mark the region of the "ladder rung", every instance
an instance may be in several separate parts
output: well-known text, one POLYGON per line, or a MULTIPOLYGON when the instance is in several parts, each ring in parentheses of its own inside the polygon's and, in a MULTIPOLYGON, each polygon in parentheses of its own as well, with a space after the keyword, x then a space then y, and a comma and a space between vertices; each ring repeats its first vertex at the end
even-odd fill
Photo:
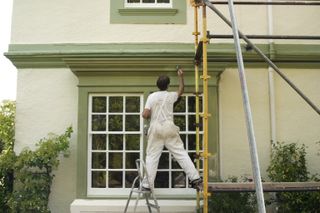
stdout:
POLYGON ((147 191, 138 189, 134 189, 131 191, 138 193, 142 193, 147 194, 151 193, 151 191, 147 191))
POLYGON ((150 203, 148 204, 147 202, 147 205, 153 208, 159 209, 161 207, 155 204, 150 203))

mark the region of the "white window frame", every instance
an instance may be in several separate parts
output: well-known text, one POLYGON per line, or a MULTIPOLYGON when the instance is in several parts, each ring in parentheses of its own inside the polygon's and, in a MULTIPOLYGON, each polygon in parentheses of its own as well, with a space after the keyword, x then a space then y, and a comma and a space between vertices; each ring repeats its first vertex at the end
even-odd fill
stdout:
POLYGON ((157 3, 157 0, 155 0, 155 3, 143 3, 142 0, 140 0, 140 3, 128 3, 128 0, 124 0, 124 4, 125 8, 172 8, 172 1, 174 0, 170 0, 170 2, 168 3, 157 3))
MULTIPOLYGON (((87 160, 88 164, 87 169, 87 196, 90 197, 121 196, 127 196, 130 192, 130 188, 108 188, 108 184, 106 184, 106 188, 92 188, 91 185, 92 180, 91 171, 100 171, 98 170, 109 172, 107 171, 136 171, 136 169, 108 169, 108 161, 105 169, 92 169, 92 162, 91 162, 93 150, 92 151, 91 140, 93 134, 109 134, 108 127, 108 115, 111 115, 123 113, 123 116, 135 114, 134 115, 140 114, 143 110, 143 94, 111 94, 99 93, 97 94, 90 94, 88 104, 89 104, 88 119, 88 156, 87 160), (92 103, 93 97, 106 97, 107 99, 106 106, 109 107, 109 97, 116 97, 122 96, 124 99, 123 112, 117 113, 110 113, 108 109, 106 113, 92 113, 92 103), (140 113, 125 113, 125 97, 131 97, 129 96, 140 97, 140 113), (92 115, 97 115, 99 114, 106 114, 106 131, 92 131, 92 115)), ((172 176, 172 172, 183 172, 183 169, 172 169, 172 157, 169 153, 169 169, 158 169, 158 171, 163 172, 169 172, 169 188, 156 188, 155 193, 159 195, 163 195, 192 196, 194 195, 195 191, 194 189, 188 187, 188 178, 186 178, 186 188, 171 188, 172 176)), ((184 115, 186 120, 185 127, 186 125, 186 130, 180 131, 180 135, 186 135, 186 149, 188 152, 188 143, 189 143, 187 135, 194 134, 195 136, 196 132, 194 131, 187 131, 189 124, 189 115, 195 115, 195 112, 189 112, 188 101, 188 97, 192 97, 192 94, 186 94, 182 97, 186 97, 185 104, 186 112, 174 112, 173 115, 184 115)), ((143 120, 141 115, 140 118, 140 131, 133 131, 125 132, 125 122, 123 118, 123 131, 113 131, 109 133, 116 134, 123 134, 125 137, 126 133, 128 134, 140 134, 140 159, 143 159, 143 120)), ((123 153, 136 152, 138 151, 125 150, 125 146, 123 150, 115 151, 111 151, 112 153, 117 152, 123 153)), ((110 152, 106 146, 106 157, 108 160, 108 153, 110 152)), ((123 172, 123 181, 125 181, 125 172, 123 172)), ((203 131, 199 131, 200 135, 203 135, 203 131)), ((168 153, 168 150, 164 150, 163 153, 168 153)), ((123 163, 125 160, 125 155, 123 155, 123 163)), ((194 153, 195 149, 190 151, 194 153)), ((203 168, 199 171, 202 172, 203 168)), ((203 110, 201 108, 200 112, 203 110)), ((108 173, 106 175, 108 178, 108 173)))
MULTIPOLYGON (((143 120, 141 115, 143 108, 143 94, 119 94, 100 93, 96 94, 89 94, 89 98, 88 105, 89 103, 88 120, 88 152, 87 164, 88 162, 87 171, 87 197, 94 196, 92 197, 103 196, 108 196, 110 195, 115 196, 119 196, 128 195, 130 188, 109 188, 107 183, 105 188, 92 188, 91 185, 92 180, 91 171, 106 171, 106 176, 108 179, 108 171, 138 171, 135 169, 127 169, 123 167, 120 169, 108 169, 108 163, 109 152, 115 153, 130 153, 130 152, 134 153, 139 152, 139 158, 143 160, 143 120), (107 145, 106 150, 100 151, 98 152, 106 152, 107 165, 105 169, 96 169, 92 169, 92 160, 91 162, 93 152, 91 144, 92 144, 92 134, 105 134, 107 135, 111 133, 112 134, 121 134, 125 137, 126 134, 131 134, 140 135, 140 145, 139 150, 125 150, 125 142, 123 150, 108 150, 108 142, 107 145), (124 117, 127 115, 139 115, 140 119, 140 131, 125 131, 125 122, 124 117), (122 114, 123 118, 122 127, 122 131, 108 131, 108 115, 118 115, 122 114), (125 97, 140 97, 140 112, 125 112, 125 97), (92 113, 92 105, 93 97, 106 97, 106 101, 107 112, 103 113, 92 113), (106 131, 92 131, 92 115, 106 115, 106 131), (123 97, 123 112, 109 112, 109 98, 112 97, 119 97, 119 96, 123 97)), ((122 173, 123 180, 121 181, 125 182, 125 172, 122 173)), ((123 166, 125 162, 125 155, 123 154, 123 166)))

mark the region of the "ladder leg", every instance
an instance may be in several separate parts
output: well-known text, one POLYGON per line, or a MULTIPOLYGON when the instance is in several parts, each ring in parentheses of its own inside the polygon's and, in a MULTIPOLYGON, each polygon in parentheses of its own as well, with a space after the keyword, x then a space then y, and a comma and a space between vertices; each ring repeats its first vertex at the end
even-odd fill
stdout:
POLYGON ((156 205, 157 213, 160 213, 160 206, 158 204, 154 191, 153 187, 151 190, 152 197, 154 201, 155 207, 156 205))
POLYGON ((148 195, 145 194, 144 196, 145 196, 146 201, 149 213, 152 213, 152 210, 151 209, 149 200, 148 195))
POLYGON ((135 204, 134 209, 134 213, 136 212, 136 210, 140 197, 140 193, 138 193, 135 204))
POLYGON ((132 195, 132 191, 133 192, 131 189, 129 196, 129 198, 128 198, 124 212, 125 213, 126 213, 131 199, 132 195))

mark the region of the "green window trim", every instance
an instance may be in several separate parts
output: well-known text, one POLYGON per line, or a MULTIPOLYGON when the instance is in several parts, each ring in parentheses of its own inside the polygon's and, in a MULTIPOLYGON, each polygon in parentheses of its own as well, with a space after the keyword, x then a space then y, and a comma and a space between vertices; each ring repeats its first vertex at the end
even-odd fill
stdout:
POLYGON ((125 8, 123 0, 110 0, 110 23, 113 24, 186 24, 187 18, 186 12, 187 6, 187 2, 184 0, 176 0, 172 2, 172 8, 125 8))
MULTIPOLYGON (((78 76, 79 80, 79 84, 78 129, 77 162, 77 198, 87 199, 88 198, 92 199, 97 198, 126 198, 128 195, 88 195, 87 186, 88 182, 87 177, 88 139, 88 113, 89 109, 88 104, 89 98, 91 94, 97 94, 110 93, 114 94, 133 93, 138 93, 143 94, 145 102, 150 92, 157 90, 154 84, 150 77, 140 76, 140 82, 148 81, 148 84, 144 84, 141 86, 136 86, 124 87, 119 85, 130 84, 136 84, 139 82, 130 82, 132 78, 127 78, 125 81, 114 76, 78 76), (112 85, 105 84, 104 81, 99 81, 99 79, 105 79, 111 79, 114 84, 112 85), (88 79, 90 83, 90 87, 88 84, 88 79)), ((209 101, 210 111, 212 115, 209 119, 209 123, 211 130, 209 133, 211 140, 209 150, 213 154, 218 152, 218 103, 217 95, 218 87, 213 80, 217 77, 214 77, 210 80, 212 84, 209 86, 210 96, 209 101)), ((157 197, 162 198, 193 199, 194 195, 169 194, 165 193, 157 197)), ((193 76, 187 73, 186 80, 186 84, 185 93, 193 93, 194 89, 193 80, 194 82, 193 76)), ((210 159, 209 165, 211 170, 214 170, 218 175, 219 169, 218 155, 215 155, 215 157, 210 159)), ((176 83, 178 80, 172 77, 172 85, 169 90, 173 91, 176 90, 178 86, 176 83)), ((157 77, 158 73, 153 73, 152 77, 153 81, 157 77)), ((144 139, 143 145, 145 150, 147 143, 146 138, 144 139)))

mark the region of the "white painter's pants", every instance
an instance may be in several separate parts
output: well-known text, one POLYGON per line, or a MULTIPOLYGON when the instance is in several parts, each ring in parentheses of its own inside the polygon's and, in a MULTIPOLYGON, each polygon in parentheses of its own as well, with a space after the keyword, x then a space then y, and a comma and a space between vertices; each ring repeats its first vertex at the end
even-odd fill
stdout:
POLYGON ((157 172, 158 165, 160 157, 164 147, 165 146, 174 157, 177 161, 188 177, 191 181, 200 178, 199 174, 194 165, 187 152, 184 148, 183 143, 178 132, 176 136, 168 138, 158 138, 152 131, 149 133, 148 142, 146 160, 146 165, 150 187, 146 179, 143 182, 143 186, 149 188, 149 187, 154 188, 154 182, 157 172))

